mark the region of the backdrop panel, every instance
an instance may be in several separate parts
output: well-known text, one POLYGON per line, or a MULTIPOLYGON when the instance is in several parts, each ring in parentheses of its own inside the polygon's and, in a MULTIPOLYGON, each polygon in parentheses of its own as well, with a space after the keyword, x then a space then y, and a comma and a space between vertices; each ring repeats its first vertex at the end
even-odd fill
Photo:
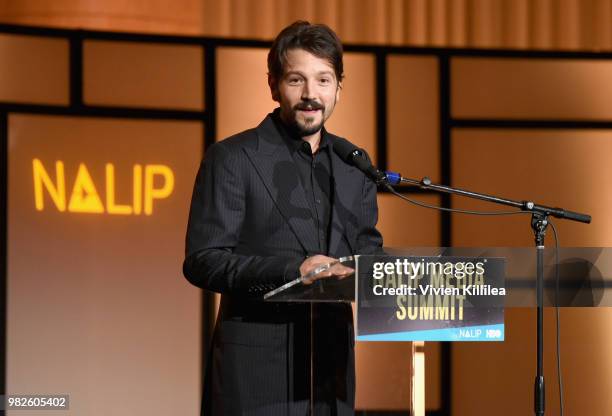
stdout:
POLYGON ((0 101, 9 102, 39 104, 54 104, 59 105, 68 103, 69 60, 68 55, 69 44, 67 39, 5 34, 0 34, 0 101))
POLYGON ((609 104, 612 93, 612 84, 608 81, 612 76, 612 62, 604 60, 499 58, 453 58, 451 62, 452 74, 452 116, 457 117, 520 119, 565 119, 608 120, 612 119, 612 108, 609 104))
POLYGON ((196 45, 172 45, 138 42, 86 40, 83 47, 84 83, 84 100, 87 104, 188 110, 202 110, 204 106, 203 73, 203 49, 196 45))
POLYGON ((70 415, 197 414, 200 394, 200 294, 181 275, 186 222, 194 176, 200 159, 203 125, 197 122, 138 120, 11 114, 9 121, 7 367, 7 391, 15 393, 62 393, 70 395, 70 415))

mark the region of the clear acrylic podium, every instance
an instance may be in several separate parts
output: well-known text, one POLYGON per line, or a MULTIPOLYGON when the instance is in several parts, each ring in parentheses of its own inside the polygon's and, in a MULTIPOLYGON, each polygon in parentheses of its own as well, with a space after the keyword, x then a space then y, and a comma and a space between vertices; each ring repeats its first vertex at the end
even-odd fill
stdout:
MULTIPOLYGON (((266 294, 264 300, 270 302, 287 302, 308 303, 310 310, 310 325, 316 325, 316 319, 312 319, 316 314, 318 305, 334 303, 340 303, 349 304, 355 301, 356 293, 355 274, 343 279, 323 279, 317 280, 307 286, 299 278, 284 285, 266 294)), ((406 411, 406 415, 417 416, 425 416, 425 369, 424 342, 412 342, 409 351, 410 356, 409 367, 405 369, 410 381, 410 388, 405 393, 410 407, 406 411)), ((311 378, 313 384, 317 383, 316 377, 311 376, 316 371, 316 367, 320 361, 310 348, 311 378)), ((315 399, 312 394, 316 386, 312 385, 311 390, 310 415, 317 415, 315 399)), ((342 263, 354 268, 352 258, 342 263)), ((311 328, 310 334, 316 333, 315 328, 311 328)), ((310 340, 312 346, 313 341, 312 336, 310 340)), ((346 414, 341 411, 337 414, 346 414)))

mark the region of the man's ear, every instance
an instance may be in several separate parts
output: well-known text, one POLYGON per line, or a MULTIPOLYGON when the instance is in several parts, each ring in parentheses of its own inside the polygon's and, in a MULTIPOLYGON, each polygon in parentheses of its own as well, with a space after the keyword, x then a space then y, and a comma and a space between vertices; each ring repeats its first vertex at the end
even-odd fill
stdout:
POLYGON ((336 94, 336 103, 340 101, 340 93, 342 89, 343 85, 341 80, 338 84, 336 94))
POLYGON ((276 79, 270 74, 268 74, 268 83, 271 93, 272 99, 277 102, 280 102, 280 98, 278 90, 278 83, 276 79))

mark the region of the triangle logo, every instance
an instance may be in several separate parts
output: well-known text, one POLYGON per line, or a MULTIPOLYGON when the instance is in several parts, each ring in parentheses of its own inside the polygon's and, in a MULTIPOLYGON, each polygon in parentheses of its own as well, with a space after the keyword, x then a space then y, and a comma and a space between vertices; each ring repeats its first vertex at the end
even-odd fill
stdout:
POLYGON ((75 181, 69 202, 68 211, 72 212, 87 213, 104 213, 104 207, 90 175, 85 165, 81 163, 75 181))

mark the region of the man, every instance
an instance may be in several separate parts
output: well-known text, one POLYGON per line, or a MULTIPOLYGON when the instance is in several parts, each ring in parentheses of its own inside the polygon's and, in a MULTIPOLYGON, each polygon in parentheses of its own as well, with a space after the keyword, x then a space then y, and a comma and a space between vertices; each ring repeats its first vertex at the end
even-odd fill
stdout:
MULTIPOLYGON (((273 98, 280 105, 260 125, 215 144, 207 152, 196 179, 189 220, 184 275, 196 286, 221 293, 221 304, 208 360, 203 403, 203 415, 331 415, 354 414, 354 348, 351 306, 347 304, 310 304, 262 302, 263 294, 342 256, 375 252, 383 243, 376 228, 377 210, 375 185, 358 170, 346 164, 334 151, 334 145, 346 141, 327 132, 324 126, 339 99, 343 74, 342 46, 334 32, 326 26, 297 22, 282 30, 268 54, 268 82, 273 98)), ((351 268, 338 264, 313 278, 342 278, 353 272, 351 268)))

